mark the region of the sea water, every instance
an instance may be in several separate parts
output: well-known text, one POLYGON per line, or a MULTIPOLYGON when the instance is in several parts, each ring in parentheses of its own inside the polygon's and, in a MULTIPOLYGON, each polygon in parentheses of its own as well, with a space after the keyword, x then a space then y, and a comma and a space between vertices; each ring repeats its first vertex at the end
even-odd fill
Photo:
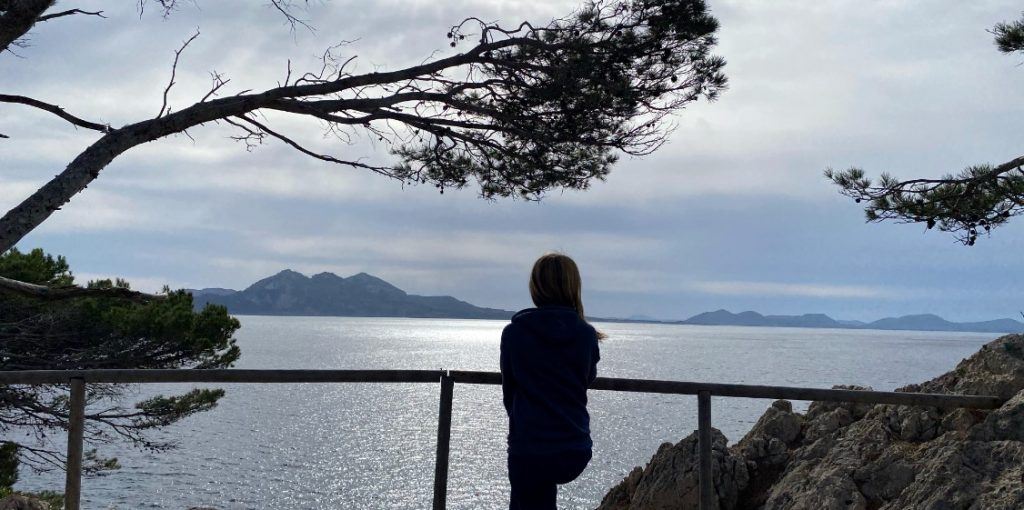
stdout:
MULTIPOLYGON (((122 468, 83 479, 83 509, 185 509, 194 505, 228 509, 426 509, 431 505, 438 416, 439 384, 344 384, 304 384, 142 385, 128 395, 136 400, 155 393, 172 394, 196 387, 222 387, 227 393, 216 408, 153 433, 152 438, 177 442, 172 451, 156 453, 137 451, 123 444, 96 445, 101 456, 117 456, 122 468)), ((598 323, 608 337, 601 345, 600 376, 827 388, 837 384, 857 384, 885 391, 938 376, 998 334, 701 326, 629 323, 598 323)), ((243 353, 236 368, 271 369, 444 369, 497 371, 501 321, 379 318, 277 317, 243 316, 237 338, 243 353)), ((696 428, 696 397, 689 396, 590 391, 594 459, 580 479, 560 489, 559 508, 591 508, 636 465, 644 465, 662 442, 677 442, 696 428)), ((448 504, 451 509, 507 509, 505 438, 507 424, 499 386, 455 385, 448 504)), ((770 402, 762 399, 712 398, 712 423, 734 443, 746 433, 770 402)), ((63 489, 63 473, 34 474, 24 469, 16 487, 23 490, 63 489)))

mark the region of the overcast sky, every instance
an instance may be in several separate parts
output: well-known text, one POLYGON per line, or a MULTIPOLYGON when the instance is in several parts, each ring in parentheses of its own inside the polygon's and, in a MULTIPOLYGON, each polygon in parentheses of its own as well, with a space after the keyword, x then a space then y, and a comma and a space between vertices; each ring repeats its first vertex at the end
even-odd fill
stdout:
MULTIPOLYGON (((91 186, 19 244, 66 255, 79 279, 124 275, 139 288, 153 290, 163 286, 240 288, 287 267, 308 274, 329 271, 345 276, 365 270, 414 294, 451 294, 479 305, 515 309, 529 306, 526 277, 535 256, 556 249, 574 256, 583 270, 587 311, 596 315, 677 318, 719 308, 777 313, 823 312, 842 319, 871 319, 898 314, 934 312, 956 321, 1020 316, 1024 220, 998 230, 969 249, 948 236, 913 225, 865 224, 862 211, 821 177, 825 167, 863 166, 872 176, 886 170, 902 177, 935 176, 975 164, 1004 162, 1024 153, 1024 71, 1020 57, 998 54, 986 29, 1021 15, 1018 1, 709 1, 721 24, 719 53, 726 58, 730 87, 716 103, 699 103, 679 113, 670 143, 652 157, 622 160, 607 179, 585 192, 555 192, 539 203, 479 200, 476 188, 440 195, 432 186, 406 187, 376 175, 307 158, 276 142, 250 152, 227 138, 231 131, 213 126, 134 149, 113 162, 91 186)), ((258 1, 195 1, 165 20, 153 9, 141 14, 128 2, 61 2, 58 7, 103 8, 109 18, 71 17, 45 22, 31 33, 31 46, 0 57, 0 90, 57 103, 81 117, 121 125, 151 117, 159 110, 174 51, 198 26, 202 34, 184 53, 170 104, 180 109, 205 94, 213 69, 230 77, 229 92, 269 88, 283 78, 289 58, 295 70, 313 70, 319 52, 345 39, 361 71, 399 68, 445 52, 447 27, 468 15, 515 24, 523 20, 543 22, 576 9, 577 1, 316 1, 303 13, 317 31, 290 31, 278 14, 258 1)), ((0 105, 0 165, 0 208, 9 209, 50 178, 97 137, 45 113, 16 105, 0 105)), ((351 146, 323 137, 317 124, 297 123, 289 131, 318 149, 350 157, 387 158, 362 140, 351 146)))

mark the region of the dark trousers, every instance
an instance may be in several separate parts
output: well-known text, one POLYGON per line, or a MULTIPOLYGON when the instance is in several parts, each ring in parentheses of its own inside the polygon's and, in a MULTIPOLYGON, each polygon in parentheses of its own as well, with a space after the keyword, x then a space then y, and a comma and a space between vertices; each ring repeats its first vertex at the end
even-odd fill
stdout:
POLYGON ((508 455, 508 470, 511 487, 510 510, 556 510, 557 485, 571 482, 581 474, 591 459, 592 454, 591 450, 572 450, 555 454, 541 455, 508 455))

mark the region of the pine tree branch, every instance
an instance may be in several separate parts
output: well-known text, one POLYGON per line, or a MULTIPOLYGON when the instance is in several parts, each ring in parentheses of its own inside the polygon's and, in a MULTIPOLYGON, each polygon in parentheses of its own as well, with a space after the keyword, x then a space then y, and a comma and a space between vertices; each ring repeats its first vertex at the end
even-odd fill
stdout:
POLYGON ((52 113, 76 126, 98 131, 104 133, 108 133, 114 130, 109 126, 85 120, 66 112, 64 109, 59 106, 23 96, 15 95, 0 94, 0 102, 9 103, 22 104, 40 109, 52 113))
POLYGON ((23 296, 55 301, 75 298, 90 297, 117 298, 137 302, 144 302, 167 299, 165 295, 150 294, 117 287, 109 288, 86 288, 77 286, 57 287, 51 287, 23 282, 0 276, 0 292, 4 292, 23 296))
POLYGON ((36 19, 36 22, 40 22, 47 21, 52 19, 66 16, 79 14, 83 15, 96 16, 102 18, 106 18, 103 13, 105 11, 85 11, 78 8, 50 14, 46 14, 36 19))

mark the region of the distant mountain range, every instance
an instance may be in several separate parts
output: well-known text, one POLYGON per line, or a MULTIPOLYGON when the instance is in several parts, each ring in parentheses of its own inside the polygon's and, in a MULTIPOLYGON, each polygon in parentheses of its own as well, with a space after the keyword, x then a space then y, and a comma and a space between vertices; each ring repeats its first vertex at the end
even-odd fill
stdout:
POLYGON ((780 327, 827 328, 858 329, 897 330, 970 332, 1009 333, 1024 332, 1024 323, 1011 319, 1001 319, 988 321, 959 323, 951 322, 932 314, 909 315, 892 318, 886 318, 870 322, 836 320, 824 314, 782 315, 764 315, 751 311, 734 313, 721 309, 716 311, 701 313, 678 323, 698 325, 716 325, 780 327))
POLYGON ((218 288, 191 290, 196 308, 208 303, 225 305, 231 313, 255 315, 343 316, 382 317, 509 319, 513 312, 498 309, 478 307, 450 296, 425 296, 411 295, 381 279, 365 273, 361 273, 345 278, 329 272, 320 273, 309 277, 291 270, 285 270, 263 279, 240 291, 218 288))
MULTIPOLYGON (((422 296, 410 294, 377 277, 364 273, 345 278, 329 272, 320 273, 309 277, 292 270, 285 270, 263 279, 240 291, 222 288, 191 290, 197 309, 208 303, 225 305, 231 313, 246 315, 271 315, 440 318, 493 319, 509 319, 514 312, 499 309, 479 307, 450 296, 422 296)), ((594 321, 625 322, 641 322, 704 325, 900 330, 1008 333, 1024 331, 1024 323, 1009 318, 980 322, 954 323, 932 314, 902 316, 869 322, 837 320, 823 314, 785 315, 764 315, 751 311, 734 313, 721 309, 716 311, 701 313, 683 321, 659 321, 647 316, 635 315, 625 319, 605 319, 594 317, 594 321)))

